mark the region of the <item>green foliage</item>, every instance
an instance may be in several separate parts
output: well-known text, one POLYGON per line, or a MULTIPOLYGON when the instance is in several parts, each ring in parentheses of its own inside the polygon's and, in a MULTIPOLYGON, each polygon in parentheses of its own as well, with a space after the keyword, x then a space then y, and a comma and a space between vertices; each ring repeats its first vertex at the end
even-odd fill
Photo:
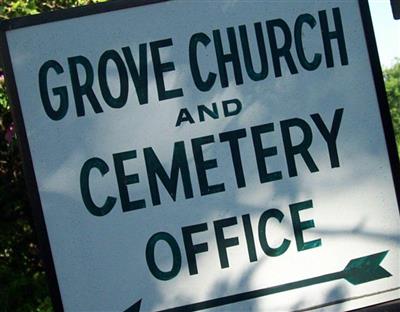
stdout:
POLYGON ((4 1, 0 6, 0 17, 4 19, 9 18, 13 18, 19 16, 35 14, 39 13, 39 11, 35 2, 36 1, 27 1, 20 0, 16 1, 4 1))
POLYGON ((384 70, 384 77, 387 95, 394 128, 399 155, 400 157, 400 60, 399 57, 396 61, 395 65, 390 68, 384 70))
POLYGON ((8 98, 7 98, 4 86, 4 77, 2 76, 0 76, 0 109, 3 110, 8 111, 9 109, 9 105, 8 98))
MULTIPOLYGON (((22 170, 22 166, 11 116, 10 107, 5 88, 3 72, 0 67, 0 311, 22 311, 49 312, 53 310, 48 290, 43 264, 40 257, 31 214, 31 208, 28 201, 22 170)), ((0 1, 0 19, 10 18, 81 5, 100 1, 92 0, 10 0, 0 1)))
POLYGON ((8 1, 0 1, 0 18, 4 19, 8 18, 12 18, 20 16, 30 15, 53 10, 58 9, 73 7, 79 6, 96 2, 103 2, 100 0, 50 0, 45 1, 41 0, 12 0, 8 1))

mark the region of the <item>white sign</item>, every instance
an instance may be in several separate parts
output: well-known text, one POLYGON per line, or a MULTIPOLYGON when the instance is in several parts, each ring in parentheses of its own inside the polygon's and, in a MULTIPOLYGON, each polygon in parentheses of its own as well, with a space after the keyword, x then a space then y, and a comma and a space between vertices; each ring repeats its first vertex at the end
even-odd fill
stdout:
POLYGON ((315 308, 350 310, 399 298, 400 280, 399 264, 400 224, 398 200, 391 166, 396 166, 392 142, 387 143, 385 137, 387 108, 378 96, 382 91, 374 81, 375 50, 369 52, 365 35, 369 20, 367 4, 356 1, 171 1, 129 8, 114 8, 112 3, 102 6, 112 10, 94 15, 95 6, 67 19, 60 13, 47 20, 27 19, 24 27, 14 26, 5 32, 15 82, 21 117, 20 130, 24 125, 31 159, 63 307, 67 311, 182 310, 215 309, 219 311, 279 311, 315 308))

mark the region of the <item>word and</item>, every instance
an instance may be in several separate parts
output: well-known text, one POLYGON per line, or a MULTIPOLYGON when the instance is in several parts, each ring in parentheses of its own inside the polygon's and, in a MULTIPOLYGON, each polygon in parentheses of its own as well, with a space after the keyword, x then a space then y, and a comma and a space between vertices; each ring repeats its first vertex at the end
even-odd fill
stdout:
MULTIPOLYGON (((198 118, 198 122, 202 122, 206 121, 206 116, 213 119, 219 119, 221 115, 223 114, 224 117, 231 117, 237 115, 241 112, 242 108, 242 102, 238 99, 232 99, 230 100, 225 100, 221 102, 222 109, 222 113, 220 115, 220 111, 216 102, 211 103, 211 108, 205 105, 199 105, 197 108, 198 118)), ((192 124, 196 123, 195 119, 187 108, 180 109, 175 127, 180 126, 184 122, 188 122, 192 124)))

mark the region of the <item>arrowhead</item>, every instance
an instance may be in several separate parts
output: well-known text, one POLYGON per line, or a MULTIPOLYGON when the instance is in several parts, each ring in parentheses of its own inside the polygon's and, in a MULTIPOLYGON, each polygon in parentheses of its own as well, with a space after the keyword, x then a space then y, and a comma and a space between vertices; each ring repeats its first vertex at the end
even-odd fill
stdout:
POLYGON ((141 299, 138 301, 130 307, 123 311, 126 312, 138 312, 140 311, 141 303, 142 299, 141 299))
POLYGON ((380 264, 388 252, 388 251, 382 252, 359 258, 354 259, 350 261, 343 271, 345 275, 344 278, 349 282, 354 285, 356 285, 388 277, 393 275, 380 266, 380 264))

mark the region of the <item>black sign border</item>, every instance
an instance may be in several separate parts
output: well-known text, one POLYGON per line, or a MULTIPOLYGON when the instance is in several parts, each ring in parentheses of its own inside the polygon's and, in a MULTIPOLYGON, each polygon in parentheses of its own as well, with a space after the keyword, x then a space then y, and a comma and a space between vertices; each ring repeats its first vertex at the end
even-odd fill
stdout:
MULTIPOLYGON (((107 2, 99 3, 90 5, 17 18, 0 21, 0 53, 2 57, 6 80, 7 93, 11 102, 11 111, 16 127, 20 149, 23 161, 23 169, 28 193, 31 205, 42 258, 44 262, 53 306, 55 311, 64 311, 53 259, 46 227, 31 155, 23 118, 7 41, 6 32, 11 30, 59 21, 124 9, 163 2, 171 0, 115 0, 107 2)), ((384 132, 387 150, 389 157, 399 212, 400 214, 400 166, 392 122, 376 43, 368 1, 364 0, 353 0, 358 1, 369 58, 370 64, 375 86, 376 94, 379 106, 382 125, 384 132)), ((353 311, 377 311, 383 308, 395 311, 400 305, 400 299, 359 309, 353 311)))

